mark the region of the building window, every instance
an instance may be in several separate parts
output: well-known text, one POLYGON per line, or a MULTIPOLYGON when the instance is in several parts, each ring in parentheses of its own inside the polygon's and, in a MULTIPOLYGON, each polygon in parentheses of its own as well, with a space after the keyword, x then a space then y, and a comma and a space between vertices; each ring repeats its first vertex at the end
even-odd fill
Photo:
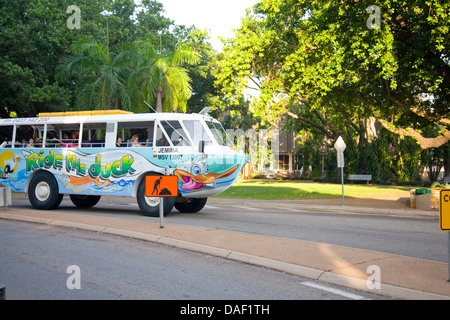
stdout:
POLYGON ((279 155, 279 170, 289 170, 289 155, 279 155))

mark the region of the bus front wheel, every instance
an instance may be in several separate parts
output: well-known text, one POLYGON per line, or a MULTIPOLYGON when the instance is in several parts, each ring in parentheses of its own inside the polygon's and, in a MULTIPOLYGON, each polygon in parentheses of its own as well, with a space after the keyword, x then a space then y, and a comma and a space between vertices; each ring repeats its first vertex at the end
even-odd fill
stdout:
POLYGON ((57 208, 60 204, 63 198, 63 194, 59 194, 58 189, 58 185, 56 180, 53 175, 47 172, 43 171, 37 173, 30 182, 28 190, 28 197, 31 204, 35 209, 46 210, 52 210, 57 208))
POLYGON ((159 215, 159 206, 161 201, 163 201, 164 211, 164 215, 170 213, 175 203, 176 197, 145 197, 145 178, 140 183, 137 190, 137 200, 139 207, 141 211, 145 216, 158 217, 159 215))

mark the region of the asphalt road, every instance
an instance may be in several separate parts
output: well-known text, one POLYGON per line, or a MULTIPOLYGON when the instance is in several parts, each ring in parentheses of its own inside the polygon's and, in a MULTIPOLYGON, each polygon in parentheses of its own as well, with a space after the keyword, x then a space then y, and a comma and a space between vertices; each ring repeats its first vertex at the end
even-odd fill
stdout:
MULTIPOLYGON (((23 222, 0 220, 0 283, 6 285, 6 300, 40 300, 103 299, 110 300, 143 299, 160 300, 219 300, 223 301, 242 300, 286 300, 385 299, 383 297, 350 289, 329 286, 309 280, 275 271, 188 251, 142 241, 73 229, 23 222)), ((183 312, 179 304, 170 310, 173 315, 183 312)), ((220 312, 225 313, 223 304, 220 312)), ((270 311, 270 302, 266 303, 270 311)))
MULTIPOLYGON (((448 263, 448 242, 447 235, 439 229, 439 218, 430 216, 407 216, 365 213, 353 213, 342 211, 326 211, 262 208, 258 208, 234 206, 211 206, 207 204, 201 212, 192 214, 180 213, 174 209, 169 215, 164 218, 164 223, 199 226, 213 228, 311 241, 389 253, 448 263)), ((159 218, 144 217, 140 212, 136 203, 110 203, 101 201, 98 205, 88 210, 81 210, 77 208, 69 201, 64 200, 58 210, 68 213, 103 216, 136 220, 159 221, 159 218)), ((31 209, 27 200, 14 200, 14 206, 22 208, 31 209)))

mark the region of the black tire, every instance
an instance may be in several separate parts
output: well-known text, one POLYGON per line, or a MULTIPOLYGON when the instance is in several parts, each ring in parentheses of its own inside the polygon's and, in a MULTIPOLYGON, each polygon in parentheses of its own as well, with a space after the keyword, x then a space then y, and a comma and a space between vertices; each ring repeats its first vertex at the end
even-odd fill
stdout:
POLYGON ((162 198, 164 202, 164 215, 170 213, 174 206, 177 197, 145 197, 145 179, 142 179, 138 187, 137 192, 137 202, 142 213, 146 216, 159 217, 159 205, 162 198))
POLYGON ((28 197, 31 204, 35 209, 44 210, 52 210, 57 208, 60 204, 63 198, 63 194, 59 194, 59 191, 57 181, 51 173, 44 171, 40 171, 34 176, 30 182, 28 189, 28 197))
POLYGON ((177 202, 175 203, 175 207, 179 212, 186 213, 194 213, 199 211, 202 210, 205 205, 207 201, 207 198, 183 198, 183 201, 177 202))
POLYGON ((71 194, 70 197, 71 200, 74 205, 81 208, 87 208, 95 206, 100 200, 102 196, 86 195, 75 195, 71 194))

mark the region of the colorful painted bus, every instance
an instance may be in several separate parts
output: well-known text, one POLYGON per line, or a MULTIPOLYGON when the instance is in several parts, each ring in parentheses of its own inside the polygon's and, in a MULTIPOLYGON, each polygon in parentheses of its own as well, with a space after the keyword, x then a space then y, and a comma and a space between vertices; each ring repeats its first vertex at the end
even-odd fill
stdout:
POLYGON ((65 194, 69 196, 74 205, 85 208, 95 206, 102 196, 112 196, 135 197, 142 213, 148 216, 159 216, 159 203, 164 200, 164 214, 170 212, 174 207, 181 212, 198 212, 203 208, 208 197, 224 191, 235 182, 242 168, 248 160, 248 156, 237 152, 219 121, 208 115, 208 109, 196 114, 166 113, 136 114, 119 110, 55 113, 40 113, 37 117, 0 119, 0 136, 5 139, 0 146, 0 183, 16 192, 25 192, 32 206, 37 209, 47 210, 58 208, 65 194), (146 197, 145 177, 149 175, 174 175, 178 177, 178 194, 164 197, 146 197))

